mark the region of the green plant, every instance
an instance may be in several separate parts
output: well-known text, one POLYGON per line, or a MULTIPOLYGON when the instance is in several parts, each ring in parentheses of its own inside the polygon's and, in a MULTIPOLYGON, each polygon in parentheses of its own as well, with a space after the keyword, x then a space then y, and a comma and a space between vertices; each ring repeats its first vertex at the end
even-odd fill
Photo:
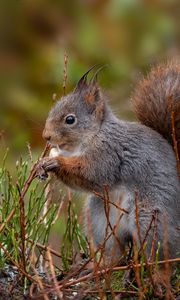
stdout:
POLYGON ((63 243, 61 249, 62 261, 64 269, 67 270, 69 266, 69 263, 73 261, 74 251, 74 245, 78 246, 76 247, 79 253, 80 252, 86 253, 87 251, 87 244, 84 237, 81 232, 80 227, 78 223, 77 216, 74 205, 71 200, 70 200, 68 204, 68 215, 66 229, 63 238, 63 243))
MULTIPOLYGON (((32 173, 32 163, 21 158, 16 163, 16 174, 12 176, 5 165, 7 153, 4 158, 2 166, 0 169, 0 267, 3 268, 8 263, 16 264, 22 267, 27 273, 30 269, 31 263, 31 258, 34 254, 37 242, 42 243, 43 245, 47 243, 51 226, 55 218, 57 210, 57 204, 53 203, 50 203, 45 213, 44 208, 46 204, 45 190, 48 184, 48 182, 44 184, 36 180, 33 181, 33 175, 31 180, 28 181, 28 176, 29 172, 32 173)), ((40 253, 36 253, 37 261, 40 253)))

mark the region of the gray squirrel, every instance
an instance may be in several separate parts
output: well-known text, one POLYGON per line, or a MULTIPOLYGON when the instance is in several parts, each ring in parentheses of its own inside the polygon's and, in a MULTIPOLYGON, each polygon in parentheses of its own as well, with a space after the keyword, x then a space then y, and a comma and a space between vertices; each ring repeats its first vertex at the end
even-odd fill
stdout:
POLYGON ((137 85, 132 100, 140 123, 119 120, 114 114, 108 104, 97 82, 97 76, 88 82, 87 77, 89 71, 81 78, 73 91, 56 102, 50 111, 44 129, 43 136, 51 145, 55 152, 54 157, 45 157, 38 164, 37 173, 41 177, 46 177, 48 172, 56 174, 57 178, 71 188, 85 191, 88 195, 85 205, 86 217, 90 222, 90 229, 93 239, 94 248, 98 248, 105 241, 107 218, 104 208, 104 202, 99 195, 103 194, 104 186, 109 190, 109 221, 112 227, 116 229, 116 237, 113 233, 106 242, 104 254, 109 262, 117 263, 120 257, 124 254, 128 244, 135 240, 139 249, 141 247, 139 237, 146 242, 145 251, 148 258, 151 254, 153 242, 155 252, 159 249, 159 259, 164 259, 164 241, 168 240, 165 246, 168 250, 168 257, 173 258, 178 256, 180 249, 180 183, 177 167, 178 156, 177 149, 180 155, 180 65, 179 61, 173 61, 153 67, 148 76, 137 85), (173 111, 176 142, 176 157, 172 145, 172 132, 171 111, 173 111), (156 214, 157 227, 156 238, 150 225, 153 214, 156 214), (139 233, 137 226, 137 208, 138 207, 138 215, 139 233), (135 204, 135 197, 137 201, 137 207, 135 204))

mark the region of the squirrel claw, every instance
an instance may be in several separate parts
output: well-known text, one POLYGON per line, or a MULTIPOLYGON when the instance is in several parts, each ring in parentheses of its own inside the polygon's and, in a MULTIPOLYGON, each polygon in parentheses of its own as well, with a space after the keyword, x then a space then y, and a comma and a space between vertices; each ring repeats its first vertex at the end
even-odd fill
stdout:
POLYGON ((40 180, 41 181, 45 181, 48 177, 48 175, 46 171, 45 171, 42 167, 38 169, 37 168, 36 175, 40 180))
POLYGON ((53 158, 46 158, 41 161, 40 162, 40 166, 47 172, 52 171, 56 168, 59 167, 59 163, 57 159, 53 158))
POLYGON ((45 158, 43 159, 38 163, 36 171, 36 174, 39 179, 42 180, 42 181, 47 179, 48 177, 48 172, 52 171, 56 168, 59 167, 59 164, 57 160, 53 158, 45 158))

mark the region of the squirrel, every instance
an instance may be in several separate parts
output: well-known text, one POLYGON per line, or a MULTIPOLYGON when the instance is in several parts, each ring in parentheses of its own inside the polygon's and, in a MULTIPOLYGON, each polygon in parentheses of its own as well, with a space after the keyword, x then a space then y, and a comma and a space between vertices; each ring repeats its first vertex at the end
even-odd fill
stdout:
MULTIPOLYGON (((132 122, 119 120, 112 111, 97 81, 97 72, 89 82, 87 76, 91 69, 83 75, 72 92, 62 97, 50 110, 42 136, 51 144, 53 155, 44 158, 38 163, 37 174, 42 178, 46 177, 48 172, 54 173, 63 183, 72 188, 85 191, 88 195, 85 205, 86 217, 90 223, 90 232, 93 238, 93 244, 95 249, 102 245, 105 239, 107 227, 109 234, 113 227, 116 234, 110 234, 105 243, 105 255, 108 261, 117 262, 119 258, 123 256, 129 243, 136 241, 138 248, 142 246, 141 242, 145 241, 145 253, 150 257, 154 246, 154 253, 158 252, 158 259, 166 258, 164 248, 168 249, 168 257, 173 258, 177 257, 180 249, 180 182, 177 169, 178 157, 180 153, 180 64, 177 60, 154 66, 148 75, 138 83, 132 96, 132 102, 140 122, 132 122), (104 207, 104 202, 99 195, 104 195, 103 188, 109 191, 109 226, 107 226, 107 216, 104 207), (172 127, 174 131, 173 135, 176 139, 176 156, 173 150, 172 127), (157 223, 151 226, 153 215, 157 223), (171 110, 173 112, 174 128, 172 125, 171 110)), ((88 228, 86 232, 88 236, 88 228)))

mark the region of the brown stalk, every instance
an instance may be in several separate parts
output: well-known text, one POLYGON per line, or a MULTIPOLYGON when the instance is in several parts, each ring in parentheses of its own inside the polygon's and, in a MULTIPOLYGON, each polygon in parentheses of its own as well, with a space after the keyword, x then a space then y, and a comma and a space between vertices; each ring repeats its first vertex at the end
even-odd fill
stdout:
POLYGON ((123 208, 122 208, 118 205, 117 204, 110 201, 109 200, 109 204, 113 205, 115 207, 124 213, 129 214, 129 212, 123 208))
MULTIPOLYGON (((117 205, 116 204, 113 206, 120 208, 121 213, 120 213, 119 217, 117 214, 117 219, 114 226, 111 225, 109 216, 110 212, 110 203, 111 203, 114 204, 113 202, 110 202, 108 186, 106 186, 108 185, 104 186, 104 197, 103 199, 104 203, 104 207, 107 223, 107 229, 109 225, 109 227, 111 231, 110 233, 115 237, 114 242, 114 246, 113 244, 111 255, 112 257, 116 257, 116 251, 117 245, 118 243, 119 248, 121 252, 125 257, 125 251, 121 244, 121 242, 116 233, 117 231, 117 229, 120 223, 120 221, 124 214, 124 212, 128 213, 126 210, 122 209, 117 205), (116 243, 117 241, 117 244, 116 243)), ((111 273, 109 270, 108 275, 108 277, 104 279, 107 281, 110 280, 111 273)), ((108 235, 106 234, 105 240, 106 239, 108 235)), ((121 202, 121 199, 118 200, 121 202)), ((105 243, 104 246, 105 248, 105 243)), ((113 290, 112 293, 113 295, 113 290)), ((110 238, 109 236, 108 238, 110 238)), ((109 286, 110 288, 110 285, 109 286)))
MULTIPOLYGON (((106 224, 105 237, 105 241, 107 241, 106 237, 108 236, 108 227, 110 228, 111 232, 114 236, 118 244, 120 249, 123 250, 121 244, 120 240, 119 239, 116 234, 115 229, 116 231, 118 224, 119 226, 120 219, 122 218, 123 214, 123 212, 118 219, 118 222, 113 228, 112 225, 110 222, 109 215, 110 211, 109 200, 109 195, 108 186, 105 185, 104 188, 103 193, 103 197, 101 194, 97 193, 94 193, 103 200, 104 204, 104 209, 107 222, 106 224)), ((104 246, 106 245, 103 242, 104 246)), ((110 237, 109 235, 108 240, 110 237)))
MULTIPOLYGON (((153 213, 152 218, 146 233, 143 243, 143 245, 148 235, 153 223, 153 236, 152 243, 151 247, 150 256, 148 259, 150 261, 154 261, 155 251, 154 252, 155 246, 155 242, 157 238, 157 224, 158 212, 156 209, 153 213)), ((153 288, 156 289, 156 285, 153 276, 153 267, 155 266, 150 266, 149 269, 149 277, 153 288)), ((146 264, 147 266, 147 260, 146 255, 145 258, 146 264)))
POLYGON ((140 255, 141 251, 142 251, 146 240, 152 227, 152 225, 154 221, 154 214, 153 212, 151 220, 147 229, 145 233, 144 240, 143 238, 142 244, 138 252, 138 255, 140 255))
POLYGON ((172 100, 170 97, 169 101, 170 103, 169 107, 170 105, 170 115, 171 125, 172 135, 171 133, 172 138, 173 146, 176 158, 176 163, 179 176, 180 178, 180 160, 178 152, 177 138, 176 137, 175 124, 174 113, 172 100))
MULTIPOLYGON (((104 204, 104 210, 106 218, 106 222, 105 235, 103 243, 101 247, 101 258, 99 262, 99 266, 101 262, 101 261, 103 258, 103 254, 105 251, 106 241, 109 239, 108 234, 108 228, 110 229, 110 233, 114 234, 113 233, 113 229, 112 226, 110 222, 109 214, 110 214, 109 197, 108 191, 106 187, 104 185, 103 195, 102 199, 104 204)), ((106 263, 105 261, 105 265, 106 267, 106 263)))
POLYGON ((23 189, 21 193, 21 198, 25 198, 24 197, 27 192, 29 188, 31 183, 36 176, 36 168, 39 162, 39 160, 43 158, 47 153, 50 147, 49 143, 48 145, 47 143, 40 157, 36 163, 34 164, 26 181, 25 182, 23 189))
POLYGON ((63 80, 63 95, 67 94, 66 93, 66 89, 67 77, 67 71, 68 57, 67 53, 65 51, 64 56, 64 66, 63 75, 64 73, 63 80))
POLYGON ((140 248, 141 248, 143 247, 141 235, 140 230, 139 217, 138 202, 138 193, 139 192, 135 191, 135 195, 134 199, 135 205, 135 211, 136 225, 138 237, 140 244, 140 248))
POLYGON ((33 270, 36 276, 36 281, 35 283, 33 282, 30 287, 29 292, 31 298, 33 299, 37 299, 37 296, 32 294, 34 293, 33 292, 34 288, 36 289, 37 285, 38 286, 41 292, 42 297, 43 295, 44 300, 50 300, 45 290, 45 288, 44 284, 35 267, 34 264, 35 258, 34 260, 32 256, 31 268, 33 269, 33 270))
MULTIPOLYGON (((47 251, 47 248, 50 252, 51 253, 56 256, 60 258, 61 258, 63 257, 59 254, 60 253, 54 250, 48 246, 40 244, 41 243, 36 242, 35 245, 39 248, 45 251, 47 251)), ((34 245, 34 241, 30 239, 27 241, 31 243, 34 245)))
MULTIPOLYGON (((90 259, 84 264, 86 265, 90 263, 91 260, 93 264, 93 272, 96 283, 97 288, 98 290, 98 294, 101 300, 103 297, 103 291, 100 287, 100 281, 99 268, 102 261, 104 250, 104 245, 100 245, 96 251, 94 251, 93 243, 93 239, 91 239, 89 243, 90 255, 90 259), (98 260, 98 262, 96 256, 98 252, 100 252, 100 256, 98 260)), ((88 228, 88 233, 91 233, 90 236, 91 237, 92 237, 92 230, 89 212, 87 212, 88 228)), ((80 269, 84 269, 82 266, 80 269)))
MULTIPOLYGON (((129 212, 115 203, 111 202, 109 198, 109 204, 113 205, 114 206, 121 211, 125 213, 129 214, 129 212)), ((95 191, 92 192, 95 194, 95 195, 103 200, 104 198, 105 197, 101 194, 95 191)))
POLYGON ((105 293, 107 293, 107 289, 109 289, 109 293, 111 294, 113 300, 115 298, 115 294, 111 286, 111 277, 112 271, 110 270, 109 272, 105 273, 104 272, 104 277, 106 284, 106 288, 105 293))
POLYGON ((46 252, 48 260, 49 260, 49 265, 52 276, 52 278, 54 285, 57 295, 58 296, 60 300, 63 299, 63 294, 61 290, 60 292, 60 288, 57 281, 54 267, 51 254, 48 247, 47 248, 47 252, 46 252))
POLYGON ((170 266, 168 262, 169 253, 168 244, 168 231, 167 224, 168 222, 167 215, 164 215, 164 220, 166 220, 163 225, 163 247, 164 257, 166 261, 165 265, 164 266, 164 271, 163 282, 166 288, 165 299, 167 300, 171 299, 170 281, 170 266))
MULTIPOLYGON (((157 264, 155 263, 157 262, 148 262, 147 264, 145 263, 132 264, 132 263, 126 266, 122 266, 109 268, 101 269, 103 270, 98 271, 100 275, 102 275, 106 272, 112 271, 127 270, 133 269, 140 268, 143 266, 149 266, 157 264)), ((95 274, 91 273, 90 274, 83 276, 77 279, 71 281, 63 282, 63 285, 61 281, 60 286, 61 287, 67 287, 73 285, 74 285, 81 282, 86 281, 93 278, 95 274)), ((159 261, 157 263, 159 265, 163 265, 168 262, 169 263, 173 263, 180 262, 180 258, 174 258, 176 259, 171 259, 159 261)))
MULTIPOLYGON (((138 299, 141 300, 143 299, 143 288, 141 282, 140 273, 140 269, 138 268, 133 268, 134 270, 135 277, 138 287, 138 299)), ((133 258, 136 265, 138 265, 139 261, 138 260, 139 257, 138 256, 137 243, 135 237, 133 237, 133 251, 134 255, 133 258)))
POLYGON ((154 214, 153 218, 154 224, 153 232, 153 236, 151 248, 150 255, 150 260, 152 260, 153 262, 155 254, 154 248, 155 250, 155 242, 157 238, 157 225, 158 215, 158 211, 155 211, 154 214))
POLYGON ((16 210, 16 208, 13 208, 8 215, 2 224, 1 223, 0 229, 0 233, 1 233, 6 225, 10 220, 13 216, 16 210))
POLYGON ((30 143, 27 143, 27 147, 29 156, 31 163, 33 162, 32 153, 31 147, 30 143))
MULTIPOLYGON (((138 193, 139 192, 135 191, 135 195, 134 199, 135 205, 135 218, 136 220, 137 236, 140 243, 140 249, 144 250, 143 249, 143 245, 144 246, 141 236, 140 230, 139 217, 138 200, 138 193)), ((137 268, 135 268, 134 271, 136 280, 138 287, 138 298, 139 300, 143 299, 143 288, 141 282, 140 274, 140 270, 137 268)), ((133 244, 134 260, 135 264, 138 264, 139 253, 138 252, 137 245, 137 241, 135 237, 133 235, 133 244)), ((144 252, 146 266, 147 264, 147 259, 144 252)))
MULTIPOLYGON (((148 260, 150 261, 151 260, 153 261, 155 253, 154 252, 154 248, 157 235, 157 220, 158 212, 159 211, 155 210, 152 215, 152 217, 148 227, 145 233, 145 235, 143 241, 140 240, 140 244, 140 248, 138 252, 138 257, 143 250, 145 242, 147 238, 152 227, 153 222, 154 223, 153 230, 153 236, 151 248, 150 255, 147 261, 146 253, 144 251, 144 258, 146 266, 146 268, 148 264, 148 260)), ((138 238, 140 239, 140 227, 138 217, 138 209, 137 200, 137 196, 135 196, 136 215, 136 225, 138 229, 138 238)), ((148 269, 150 269, 149 276, 153 288, 155 288, 155 283, 152 275, 152 271, 153 265, 148 269)), ((137 263, 137 262, 138 261, 134 262, 137 263)))

